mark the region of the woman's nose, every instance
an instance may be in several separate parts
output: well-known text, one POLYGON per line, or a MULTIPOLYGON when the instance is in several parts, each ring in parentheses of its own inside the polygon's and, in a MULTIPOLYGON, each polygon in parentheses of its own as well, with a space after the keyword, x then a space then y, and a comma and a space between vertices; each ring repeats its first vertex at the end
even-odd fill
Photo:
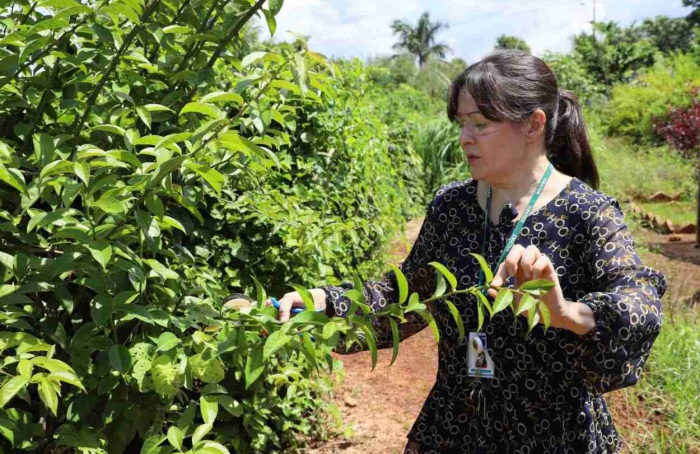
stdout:
POLYGON ((464 126, 460 128, 459 143, 463 150, 464 150, 467 145, 473 145, 475 142, 475 134, 473 128, 469 128, 468 126, 464 126))

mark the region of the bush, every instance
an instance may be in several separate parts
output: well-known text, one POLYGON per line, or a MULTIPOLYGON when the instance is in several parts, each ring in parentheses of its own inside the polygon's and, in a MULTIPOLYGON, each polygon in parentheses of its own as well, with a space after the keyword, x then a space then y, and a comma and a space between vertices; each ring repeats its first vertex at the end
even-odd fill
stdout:
POLYGON ((614 85, 610 102, 599 111, 608 134, 617 135, 628 135, 639 141, 658 143, 661 139, 655 135, 652 119, 667 114, 668 106, 685 107, 690 105, 692 99, 691 90, 700 86, 700 65, 690 55, 678 54, 661 60, 631 83, 614 85))
POLYGON ((281 2, 213 1, 173 3, 126 1, 96 3, 50 0, 35 8, 23 3, 4 4, 0 75, 0 321, 0 452, 49 452, 59 448, 92 453, 171 452, 173 447, 208 452, 271 452, 295 450, 297 434, 317 431, 316 414, 323 386, 314 372, 330 361, 329 351, 347 325, 339 322, 324 332, 325 315, 313 313, 284 326, 275 323, 275 309, 258 307, 225 312, 221 298, 234 290, 265 298, 263 287, 278 294, 291 282, 307 285, 361 269, 365 274, 379 267, 382 244, 413 207, 407 153, 390 154, 391 138, 370 103, 363 100, 365 76, 361 67, 341 75, 338 66, 296 44, 262 49, 240 37, 245 23, 257 13, 264 14, 272 30, 281 2))
POLYGON ((669 145, 682 152, 685 157, 692 158, 696 158, 700 142, 700 100, 698 100, 698 88, 692 89, 692 101, 690 106, 686 107, 671 107, 668 113, 665 117, 653 118, 654 132, 664 138, 669 145))

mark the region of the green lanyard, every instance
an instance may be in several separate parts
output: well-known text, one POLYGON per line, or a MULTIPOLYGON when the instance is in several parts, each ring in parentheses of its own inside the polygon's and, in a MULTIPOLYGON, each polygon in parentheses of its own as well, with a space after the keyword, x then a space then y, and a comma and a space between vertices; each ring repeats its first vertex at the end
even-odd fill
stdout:
MULTIPOLYGON (((551 162, 541 179, 527 206, 523 215, 518 221, 506 243, 503 251, 496 265, 496 271, 508 255, 514 245, 518 236, 524 225, 527 219, 532 212, 537 201, 550 177, 553 170, 551 162)), ((488 238, 490 232, 489 217, 492 196, 491 191, 491 187, 489 186, 486 204, 486 211, 484 221, 484 234, 482 246, 482 255, 486 258, 488 238)), ((481 273, 479 285, 484 285, 485 281, 485 274, 481 273)))

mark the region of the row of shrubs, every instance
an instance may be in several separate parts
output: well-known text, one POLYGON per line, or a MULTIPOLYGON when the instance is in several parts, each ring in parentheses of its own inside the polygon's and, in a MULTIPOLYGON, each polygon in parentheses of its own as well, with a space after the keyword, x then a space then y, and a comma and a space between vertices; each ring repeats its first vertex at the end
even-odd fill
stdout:
POLYGON ((225 312, 221 299, 233 291, 252 295, 259 300, 291 290, 289 283, 312 286, 357 274, 366 279, 377 273, 383 245, 405 219, 422 211, 425 190, 418 156, 406 144, 410 136, 403 121, 434 101, 406 86, 391 92, 373 90, 363 66, 355 61, 338 66, 299 43, 264 46, 245 40, 244 29, 251 17, 262 16, 273 34, 282 1, 208 0, 175 2, 46 0, 32 6, 21 2, 3 4, 0 58, 0 330, 0 452, 168 453, 189 451, 199 453, 252 452, 288 452, 296 448, 299 434, 315 432, 323 385, 315 371, 331 365, 330 349, 351 323, 323 325, 313 314, 283 329, 275 323, 274 308, 245 308, 225 312))

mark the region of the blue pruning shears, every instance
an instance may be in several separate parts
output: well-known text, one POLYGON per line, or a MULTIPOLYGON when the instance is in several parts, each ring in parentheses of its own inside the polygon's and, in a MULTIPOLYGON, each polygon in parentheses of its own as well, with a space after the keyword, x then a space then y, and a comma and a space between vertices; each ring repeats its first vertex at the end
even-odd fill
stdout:
MULTIPOLYGON (((295 315, 305 310, 305 308, 299 307, 292 307, 290 311, 291 315, 295 315)), ((279 301, 275 298, 274 297, 270 297, 270 299, 274 307, 279 310, 280 306, 280 305, 279 301)), ((317 312, 321 312, 323 310, 321 309, 316 309, 317 312)))

